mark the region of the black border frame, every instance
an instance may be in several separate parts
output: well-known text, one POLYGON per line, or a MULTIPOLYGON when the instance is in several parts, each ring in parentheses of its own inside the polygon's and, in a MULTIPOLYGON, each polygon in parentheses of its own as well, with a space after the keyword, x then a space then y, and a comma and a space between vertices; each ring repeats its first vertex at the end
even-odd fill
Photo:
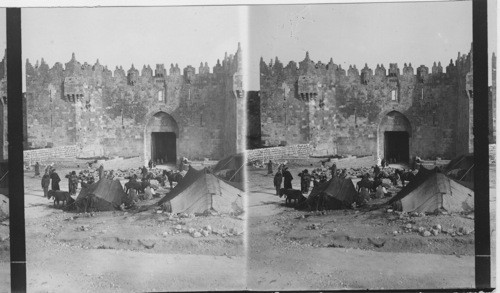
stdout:
MULTIPOLYGON (((488 73, 487 0, 472 0, 473 10, 473 55, 474 69, 473 92, 474 99, 473 103, 475 184, 475 276, 476 288, 464 289, 448 289, 416 290, 420 292, 465 292, 481 290, 486 291, 491 291, 491 263, 489 193, 488 108, 488 73)), ((22 140, 23 122, 22 114, 23 100, 22 85, 21 8, 7 8, 7 68, 8 122, 9 162, 10 224, 11 288, 12 292, 26 292, 26 255, 25 234, 23 148, 22 140)), ((392 292, 407 292, 413 290, 392 290, 392 292)), ((386 292, 391 290, 374 290, 374 292, 386 292)), ((366 290, 348 292, 362 292, 366 290)))

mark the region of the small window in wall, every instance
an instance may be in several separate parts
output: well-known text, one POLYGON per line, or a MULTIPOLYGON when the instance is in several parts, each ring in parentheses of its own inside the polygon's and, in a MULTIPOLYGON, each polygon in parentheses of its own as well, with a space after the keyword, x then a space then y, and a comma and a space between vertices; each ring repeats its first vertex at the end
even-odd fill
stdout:
POLYGON ((397 95, 396 90, 392 90, 391 93, 391 99, 392 101, 396 101, 397 99, 397 95))
POLYGON ((160 102, 164 101, 164 98, 163 91, 159 91, 158 94, 158 101, 160 101, 160 102))

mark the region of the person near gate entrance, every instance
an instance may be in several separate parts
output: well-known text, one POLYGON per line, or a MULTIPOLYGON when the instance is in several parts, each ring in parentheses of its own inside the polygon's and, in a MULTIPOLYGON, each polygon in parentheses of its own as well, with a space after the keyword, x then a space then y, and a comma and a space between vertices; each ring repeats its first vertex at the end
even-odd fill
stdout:
POLYGON ((284 188, 287 189, 292 189, 292 183, 293 177, 289 171, 287 166, 286 166, 284 167, 283 168, 283 172, 284 184, 284 188))
POLYGON ((35 177, 39 176, 40 174, 40 166, 39 162, 36 162, 35 167, 34 165, 35 173, 35 177))
POLYGON ((59 183, 61 180, 59 176, 56 172, 56 170, 57 169, 53 168, 51 174, 50 173, 50 178, 52 181, 51 186, 54 191, 60 190, 59 183))
POLYGON ((272 162, 270 159, 267 165, 268 170, 268 174, 272 174, 273 172, 272 168, 273 170, 272 162))
POLYGON ((274 177, 274 184, 276 191, 276 195, 279 195, 279 190, 280 190, 283 179, 283 175, 282 171, 280 167, 278 167, 278 171, 276 173, 274 177))
POLYGON ((333 163, 330 168, 331 174, 332 179, 334 177, 336 177, 337 173, 336 175, 337 171, 337 167, 335 163, 333 163))
POLYGON ((51 178, 50 180, 49 169, 46 169, 44 175, 42 176, 41 183, 44 193, 44 197, 47 197, 48 199, 48 192, 50 184, 51 178))
POLYGON ((98 172, 99 180, 101 180, 103 178, 104 174, 104 168, 102 164, 101 164, 99 168, 98 167, 98 172))

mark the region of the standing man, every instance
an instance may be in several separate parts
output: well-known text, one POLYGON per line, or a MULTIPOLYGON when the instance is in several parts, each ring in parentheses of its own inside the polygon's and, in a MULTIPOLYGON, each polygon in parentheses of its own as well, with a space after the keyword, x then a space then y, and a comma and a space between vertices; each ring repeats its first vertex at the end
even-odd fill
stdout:
POLYGON ((268 174, 272 174, 273 172, 272 162, 270 159, 267 165, 268 170, 268 174))
POLYGON ((34 165, 35 173, 35 177, 39 176, 40 174, 40 166, 39 162, 36 162, 35 167, 34 165))
POLYGON ((288 167, 285 166, 283 169, 284 187, 286 189, 292 189, 292 183, 293 177, 289 171, 288 172, 288 167))
POLYGON ((337 168, 336 164, 334 162, 330 168, 332 178, 336 176, 337 168))
POLYGON ((50 173, 50 178, 52 181, 51 185, 51 189, 55 191, 60 190, 59 183, 61 180, 59 176, 56 172, 56 170, 57 169, 53 168, 51 174, 50 173))
POLYGON ((299 174, 300 178, 301 176, 301 192, 307 194, 310 184, 311 180, 311 176, 308 171, 307 168, 300 173, 299 174))
POLYGON ((79 181, 78 176, 77 176, 75 171, 72 171, 70 178, 72 189, 73 193, 70 193, 70 195, 72 194, 76 194, 76 192, 78 188, 78 183, 79 181))
POLYGON ((102 164, 101 164, 99 168, 98 167, 98 172, 99 180, 101 180, 103 178, 104 174, 104 168, 102 164))
POLYGON ((279 190, 281 189, 281 185, 283 180, 283 174, 281 168, 278 168, 278 170, 274 177, 274 184, 276 191, 276 195, 279 195, 279 190))
POLYGON ((46 169, 44 174, 42 177, 41 181, 41 185, 43 189, 44 193, 44 197, 47 197, 48 199, 48 192, 50 184, 51 179, 50 178, 49 173, 49 169, 46 169))
POLYGON ((180 157, 182 158, 180 160, 179 171, 183 171, 184 167, 184 157, 180 157))

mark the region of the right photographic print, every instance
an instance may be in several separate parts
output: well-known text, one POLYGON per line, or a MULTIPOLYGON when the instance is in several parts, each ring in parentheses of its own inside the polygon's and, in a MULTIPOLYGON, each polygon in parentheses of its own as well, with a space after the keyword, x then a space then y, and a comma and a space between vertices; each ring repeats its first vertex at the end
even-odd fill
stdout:
MULTIPOLYGON (((253 6, 249 8, 249 71, 247 155, 248 165, 248 257, 247 288, 254 290, 390 289, 473 288, 475 283, 474 174, 473 95, 473 1, 452 2, 286 5, 253 6)), ((495 287, 495 156, 496 38, 489 38, 489 90, 490 195, 492 286, 495 287)), ((488 0, 488 10, 496 11, 496 4, 488 0)))

